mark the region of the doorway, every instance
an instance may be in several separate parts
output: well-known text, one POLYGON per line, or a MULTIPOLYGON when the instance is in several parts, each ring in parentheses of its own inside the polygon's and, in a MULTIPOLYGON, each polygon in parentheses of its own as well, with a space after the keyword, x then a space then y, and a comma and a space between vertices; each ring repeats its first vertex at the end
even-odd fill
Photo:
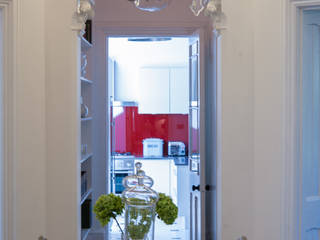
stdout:
POLYGON ((320 10, 312 8, 303 10, 301 16, 301 28, 302 32, 301 47, 302 54, 301 71, 301 127, 301 143, 300 147, 301 155, 301 171, 300 169, 301 179, 300 200, 301 202, 300 239, 307 240, 316 240, 320 239, 320 218, 319 214, 320 208, 320 146, 319 148, 320 140, 320 64, 320 10))
MULTIPOLYGON (((216 56, 218 34, 207 31, 202 27, 184 29, 156 27, 151 30, 142 28, 137 24, 135 28, 120 26, 108 29, 105 25, 97 27, 96 44, 93 49, 95 61, 94 79, 106 79, 106 81, 95 81, 93 88, 93 107, 96 117, 93 117, 93 142, 100 140, 92 146, 101 146, 99 151, 94 151, 94 155, 98 156, 101 161, 93 161, 93 203, 101 194, 113 192, 111 181, 113 176, 111 171, 113 154, 111 141, 112 131, 111 125, 113 120, 112 113, 113 102, 117 105, 113 95, 116 91, 108 79, 114 77, 117 72, 112 70, 116 64, 112 64, 109 58, 109 38, 127 38, 140 37, 157 37, 184 38, 188 39, 187 57, 188 75, 188 80, 194 81, 188 86, 196 86, 197 90, 193 90, 193 98, 188 100, 188 127, 192 125, 191 115, 199 121, 198 129, 193 133, 199 133, 199 138, 190 138, 197 142, 198 149, 190 156, 190 147, 185 144, 186 152, 188 156, 188 171, 191 176, 188 188, 188 193, 185 197, 191 206, 188 210, 190 216, 189 230, 192 240, 197 239, 212 240, 216 234, 216 142, 216 72, 216 56), (208 55, 209 51, 213 53, 208 55)), ((93 230, 89 235, 104 235, 105 231, 98 222, 93 221, 93 230)), ((136 103, 127 99, 128 106, 119 105, 115 107, 137 108, 136 103)), ((140 139, 140 150, 143 156, 143 139, 140 139)), ((163 154, 167 154, 169 145, 163 141, 167 146, 163 150, 163 154)), ((161 138, 157 137, 147 136, 148 139, 161 138)), ((126 156, 127 151, 123 151, 122 157, 126 156)), ((123 110, 119 110, 115 114, 121 114, 123 110)), ((187 145, 190 143, 188 131, 187 145)), ((138 109, 132 112, 139 115, 138 109)), ((107 236, 111 232, 108 227, 107 236)), ((148 113, 153 116, 159 114, 148 113)), ((169 41, 158 41, 164 43, 169 41)), ((150 71, 145 68, 145 72, 150 71)), ((131 128, 136 127, 131 124, 131 128)))
POLYGON ((4 224, 3 220, 4 216, 4 200, 3 202, 4 191, 3 186, 4 188, 4 172, 3 168, 4 162, 4 155, 3 146, 4 142, 3 139, 3 125, 4 127, 3 118, 3 74, 3 23, 3 17, 2 10, 0 7, 0 177, 0 228, 0 240, 2 240, 4 236, 4 230, 3 228, 4 224))
MULTIPOLYGON (((134 174, 134 164, 140 162, 147 175, 153 178, 154 182, 153 189, 170 196, 179 209, 177 221, 170 226, 164 224, 160 220, 156 220, 155 231, 155 239, 190 239, 190 179, 191 175, 189 170, 188 157, 188 152, 193 141, 189 141, 191 137, 189 127, 193 128, 194 139, 198 138, 196 134, 199 123, 197 117, 192 118, 190 114, 197 114, 196 108, 191 109, 189 105, 189 49, 190 37, 158 37, 154 36, 142 37, 114 37, 108 38, 108 61, 110 106, 112 106, 110 127, 111 131, 110 140, 111 154, 109 158, 109 190, 115 194, 121 194, 124 189, 121 182, 126 176, 134 174)), ((110 226, 110 239, 119 239, 120 231, 116 223, 110 226)), ((120 222, 124 223, 124 219, 120 217, 120 222)), ((193 145, 195 154, 197 146, 193 145)), ((190 89, 196 90, 193 85, 190 89)))

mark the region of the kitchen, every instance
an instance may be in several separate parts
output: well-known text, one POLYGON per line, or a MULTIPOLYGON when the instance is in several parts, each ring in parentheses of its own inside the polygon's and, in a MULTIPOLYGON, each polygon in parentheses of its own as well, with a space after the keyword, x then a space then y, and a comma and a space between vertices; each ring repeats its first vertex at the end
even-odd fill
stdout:
MULTIPOLYGON (((154 189, 170 196, 179 209, 178 218, 173 226, 167 226, 156 223, 155 233, 156 239, 189 239, 190 219, 190 170, 188 156, 197 157, 198 140, 198 113, 195 101, 189 101, 189 60, 194 67, 196 63, 189 58, 189 38, 149 37, 132 37, 128 38, 108 38, 109 54, 108 63, 109 73, 110 95, 112 120, 110 124, 111 134, 110 145, 111 153, 107 177, 110 184, 110 192, 120 194, 124 189, 122 182, 123 178, 134 173, 134 163, 140 162, 147 175, 152 177, 154 181, 154 189), (197 117, 190 117, 191 114, 197 117)), ((111 239, 116 239, 119 234, 117 227, 113 224, 110 229, 111 239)), ((196 88, 191 95, 195 96, 196 88)), ((195 73, 192 78, 196 80, 195 73)))

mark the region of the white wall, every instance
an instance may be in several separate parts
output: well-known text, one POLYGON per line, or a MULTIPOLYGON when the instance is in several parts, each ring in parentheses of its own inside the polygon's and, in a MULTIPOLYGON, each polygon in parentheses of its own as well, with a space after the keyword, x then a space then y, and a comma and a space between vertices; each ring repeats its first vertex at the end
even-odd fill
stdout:
MULTIPOLYGON (((227 29, 222 34, 222 141, 222 240, 235 239, 242 235, 258 240, 280 239, 281 225, 280 219, 281 203, 282 129, 283 83, 282 42, 284 11, 281 0, 246 0, 240 1, 222 0, 223 9, 227 16, 227 29)), ((77 76, 70 69, 76 69, 72 64, 76 62, 73 50, 75 39, 70 30, 71 18, 76 1, 63 1, 63 11, 57 2, 52 0, 45 2, 46 16, 44 24, 44 1, 34 0, 34 4, 22 2, 22 17, 23 34, 28 41, 21 42, 22 57, 20 76, 24 76, 25 81, 18 82, 18 90, 19 102, 17 108, 19 132, 18 137, 18 160, 19 165, 17 173, 20 177, 17 183, 18 196, 26 196, 29 188, 43 188, 44 184, 37 181, 44 172, 44 160, 47 155, 47 200, 49 239, 76 239, 76 216, 71 215, 76 212, 77 195, 69 189, 75 189, 78 171, 76 162, 76 142, 77 94, 77 76), (44 52, 43 31, 46 26, 46 54, 47 102, 44 106, 44 72, 43 68, 44 52), (45 156, 43 128, 44 124, 44 107, 46 108, 48 128, 47 145, 49 150, 45 156), (66 214, 58 209, 65 209, 70 206, 70 217, 62 218, 66 214), (29 35, 29 29, 37 29, 33 35, 29 35)), ((190 0, 175 1, 166 9, 155 14, 141 12, 125 1, 97 0, 97 12, 96 23, 106 23, 110 26, 123 24, 125 22, 138 22, 148 27, 158 24, 176 26, 187 24, 192 25, 207 25, 205 17, 195 18, 189 10, 190 0)), ((38 229, 44 229, 43 222, 36 226, 26 225, 29 214, 39 214, 40 220, 46 212, 41 201, 44 197, 39 190, 39 194, 17 202, 17 227, 18 239, 35 239, 38 229), (43 210, 33 211, 37 207, 43 210)))
MULTIPOLYGON (((251 240, 280 240, 281 224, 280 219, 281 205, 282 136, 283 78, 283 24, 284 14, 283 1, 275 0, 246 0, 240 1, 222 0, 223 8, 227 16, 227 30, 223 31, 222 42, 222 142, 222 240, 233 240, 244 234, 251 240)), ((29 1, 19 1, 20 17, 19 66, 15 108, 17 132, 16 153, 16 173, 18 177, 16 183, 16 239, 37 239, 39 233, 48 229, 48 239, 77 239, 77 213, 78 196, 76 192, 79 171, 77 167, 78 125, 78 84, 76 71, 77 56, 75 55, 76 39, 70 28, 71 20, 76 1, 54 0, 33 0, 31 5, 29 1), (30 222, 30 215, 40 221, 30 222), (42 221, 47 213, 48 222, 42 221), (42 194, 46 187, 48 193, 42 194), (70 209, 67 215, 64 209, 70 209), (45 173, 47 182, 39 181, 45 179, 45 173), (43 205, 46 198, 47 206, 43 205), (37 193, 30 196, 30 192, 37 193)), ((97 0, 97 23, 108 23, 110 27, 132 21, 151 27, 155 24, 178 26, 186 23, 190 25, 201 24, 207 25, 205 17, 195 18, 189 10, 190 0, 172 1, 171 6, 159 13, 143 13, 124 1, 106 0, 97 0)))
POLYGON ((116 60, 116 71, 115 94, 115 100, 120 101, 138 101, 137 93, 139 89, 137 87, 140 67, 145 66, 150 66, 154 65, 159 66, 182 65, 188 65, 188 39, 184 38, 175 38, 169 41, 157 42, 131 42, 126 39, 128 38, 109 38, 109 56, 116 60))
POLYGON ((49 239, 68 239, 73 240, 80 239, 80 161, 80 123, 79 119, 80 113, 80 72, 79 68, 80 64, 80 45, 78 36, 76 31, 72 31, 72 18, 75 13, 78 1, 74 0, 45 0, 45 38, 46 42, 45 73, 46 84, 45 88, 46 100, 45 104, 46 124, 47 161, 46 172, 46 193, 47 233, 46 237, 49 239))
POLYGON ((46 214, 45 204, 46 198, 45 192, 46 156, 45 117, 45 50, 44 31, 45 27, 44 8, 44 1, 40 0, 33 0, 31 1, 12 1, 14 21, 9 28, 14 31, 15 37, 13 43, 15 47, 14 57, 15 65, 13 105, 12 104, 14 117, 13 124, 14 128, 13 137, 14 145, 12 150, 14 151, 10 162, 15 170, 10 178, 14 180, 14 197, 13 204, 14 208, 13 217, 15 225, 13 231, 15 235, 8 238, 16 240, 37 239, 41 234, 46 235, 46 224, 45 220, 46 214))
POLYGON ((221 119, 222 123, 221 132, 221 143, 222 195, 222 222, 221 226, 222 236, 221 240, 237 239, 241 236, 247 236, 248 240, 253 239, 259 240, 253 234, 255 224, 253 220, 254 212, 253 206, 254 202, 253 198, 254 170, 253 145, 253 137, 254 131, 253 127, 254 121, 253 117, 254 111, 253 72, 253 21, 254 23, 252 8, 253 0, 234 1, 230 0, 222 0, 223 10, 227 17, 227 30, 222 31, 221 45, 222 71, 221 94, 221 119))
POLYGON ((262 0, 255 0, 253 5, 254 19, 254 40, 253 44, 254 58, 254 160, 254 224, 254 239, 264 240, 271 239, 281 239, 281 232, 288 227, 281 224, 283 210, 281 206, 281 199, 285 188, 282 184, 284 169, 283 170, 285 141, 284 140, 284 133, 285 125, 284 121, 285 77, 285 68, 284 55, 286 48, 284 44, 284 37, 286 32, 285 17, 286 10, 285 5, 286 1, 270 0, 266 1, 262 0))

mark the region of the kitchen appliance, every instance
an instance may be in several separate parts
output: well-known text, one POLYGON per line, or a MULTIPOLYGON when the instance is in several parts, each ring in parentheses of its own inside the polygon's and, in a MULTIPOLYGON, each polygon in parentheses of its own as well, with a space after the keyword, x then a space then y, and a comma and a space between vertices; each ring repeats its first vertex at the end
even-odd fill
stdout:
POLYGON ((121 194, 124 189, 122 182, 123 179, 128 176, 133 175, 134 171, 134 156, 132 155, 114 155, 113 154, 112 159, 113 164, 111 174, 112 172, 111 180, 112 178, 111 185, 111 191, 115 194, 121 194))
POLYGON ((114 156, 114 167, 115 171, 132 171, 134 168, 134 156, 132 155, 116 155, 118 156, 114 156))
POLYGON ((188 164, 188 157, 186 156, 177 156, 173 157, 174 162, 176 166, 187 166, 188 164))
POLYGON ((185 144, 183 142, 175 141, 169 141, 168 144, 168 155, 171 156, 185 156, 186 152, 185 148, 185 144))
POLYGON ((148 138, 143 140, 143 156, 146 157, 162 157, 163 155, 163 140, 158 138, 148 138))

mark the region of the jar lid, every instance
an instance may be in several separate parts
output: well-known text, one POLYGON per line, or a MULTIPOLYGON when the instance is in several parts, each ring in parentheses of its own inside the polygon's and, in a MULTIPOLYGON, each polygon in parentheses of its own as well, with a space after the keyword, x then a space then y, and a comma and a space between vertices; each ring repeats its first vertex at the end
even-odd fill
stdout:
POLYGON ((145 175, 145 172, 141 169, 142 165, 139 161, 135 164, 136 170, 136 174, 131 176, 127 176, 127 177, 123 179, 123 185, 126 189, 123 191, 122 195, 126 203, 126 204, 133 205, 151 205, 156 204, 159 198, 157 192, 150 188, 153 186, 153 179, 150 177, 145 175))
POLYGON ((125 188, 130 188, 134 187, 138 185, 142 186, 142 185, 146 186, 150 188, 153 186, 153 179, 150 177, 145 175, 145 172, 141 169, 142 167, 142 163, 138 162, 135 164, 136 170, 136 174, 134 175, 128 176, 123 179, 122 184, 125 188))

